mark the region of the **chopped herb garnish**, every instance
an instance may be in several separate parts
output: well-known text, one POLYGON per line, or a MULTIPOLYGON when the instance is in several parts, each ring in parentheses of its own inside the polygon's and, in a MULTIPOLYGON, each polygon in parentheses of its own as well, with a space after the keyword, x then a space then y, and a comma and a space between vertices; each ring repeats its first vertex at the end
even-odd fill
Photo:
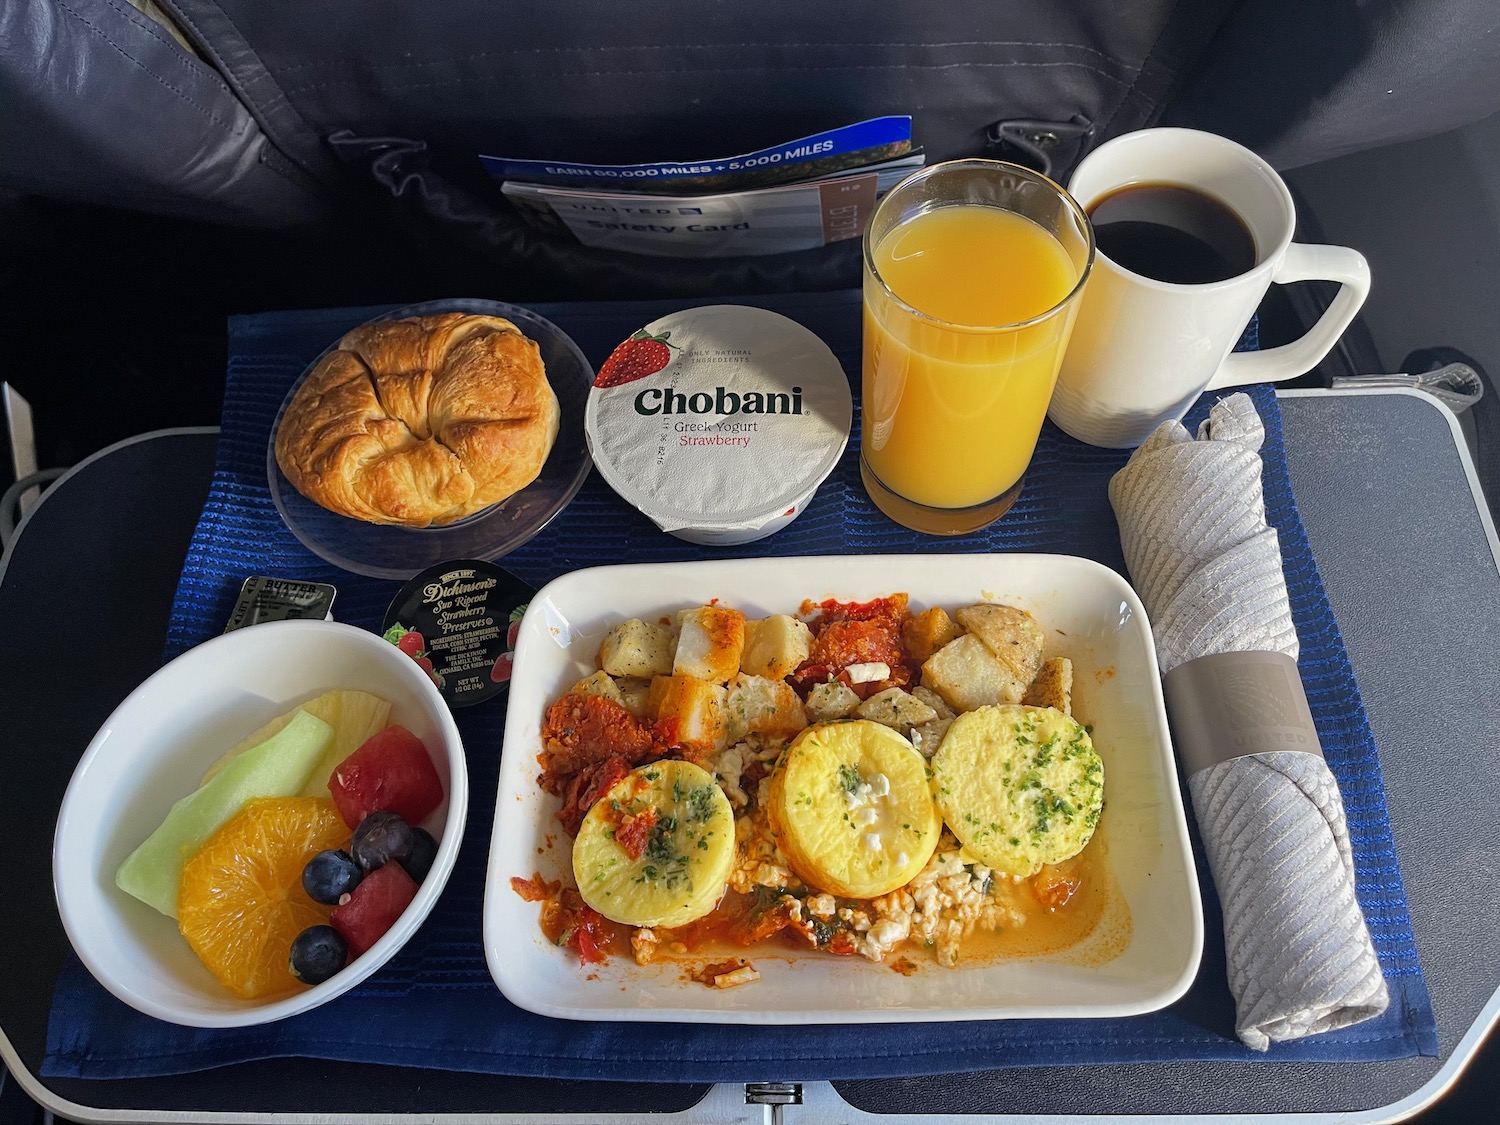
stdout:
POLYGON ((705 785, 694 789, 687 795, 688 817, 689 822, 701 823, 710 819, 714 810, 713 787, 705 785))

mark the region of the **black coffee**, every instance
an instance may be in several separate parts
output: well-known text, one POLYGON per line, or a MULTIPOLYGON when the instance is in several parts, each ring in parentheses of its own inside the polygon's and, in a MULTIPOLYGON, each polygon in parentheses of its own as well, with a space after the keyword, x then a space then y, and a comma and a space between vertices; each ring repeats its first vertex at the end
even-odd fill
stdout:
POLYGON ((1248 271, 1257 263, 1254 239, 1241 217, 1220 201, 1190 188, 1162 183, 1143 183, 1123 187, 1095 202, 1089 209, 1099 251, 1125 269, 1158 281, 1179 284, 1203 284, 1226 280, 1248 271))

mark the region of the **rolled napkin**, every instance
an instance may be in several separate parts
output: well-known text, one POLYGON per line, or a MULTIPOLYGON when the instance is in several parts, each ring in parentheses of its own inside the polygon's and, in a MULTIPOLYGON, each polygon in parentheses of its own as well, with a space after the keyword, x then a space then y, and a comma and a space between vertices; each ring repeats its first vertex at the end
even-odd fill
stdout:
POLYGON ((1261 479, 1264 427, 1248 395, 1236 393, 1214 405, 1196 440, 1178 423, 1164 423, 1140 446, 1108 486, 1131 578, 1149 614, 1191 797, 1223 912, 1229 985, 1237 1003, 1237 1036, 1253 1050, 1354 1024, 1383 1013, 1390 998, 1355 890, 1355 874, 1342 801, 1336 781, 1322 757, 1295 665, 1298 651, 1276 531, 1266 523, 1261 479))

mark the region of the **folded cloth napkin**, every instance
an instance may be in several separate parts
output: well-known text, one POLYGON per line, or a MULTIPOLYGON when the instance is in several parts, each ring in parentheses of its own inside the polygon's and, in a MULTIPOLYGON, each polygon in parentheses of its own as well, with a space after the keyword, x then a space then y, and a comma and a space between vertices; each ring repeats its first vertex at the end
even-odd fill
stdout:
MULTIPOLYGON (((1189 774, 1188 783, 1211 871, 1222 903, 1229 984, 1237 1005, 1236 1033, 1253 1050, 1350 1025, 1382 1014, 1389 995, 1355 890, 1354 864, 1338 784, 1321 755, 1292 749, 1234 756, 1189 774)), ((1159 662, 1164 676, 1190 661, 1223 653, 1281 653, 1295 661, 1298 651, 1276 530, 1266 524, 1262 488, 1263 423, 1247 395, 1236 394, 1214 405, 1196 440, 1177 422, 1161 425, 1110 481, 1109 496, 1117 516, 1126 564, 1153 624, 1159 662)))

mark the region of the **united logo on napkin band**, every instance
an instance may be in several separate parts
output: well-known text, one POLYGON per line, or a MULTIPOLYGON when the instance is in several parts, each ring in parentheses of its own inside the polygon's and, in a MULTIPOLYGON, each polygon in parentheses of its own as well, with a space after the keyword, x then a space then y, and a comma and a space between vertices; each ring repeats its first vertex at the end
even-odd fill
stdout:
POLYGON ((1177 756, 1187 777, 1237 757, 1277 751, 1299 751, 1322 756, 1321 747, 1295 659, 1280 652, 1253 651, 1215 653, 1189 661, 1168 671, 1162 681, 1176 741, 1177 756))

